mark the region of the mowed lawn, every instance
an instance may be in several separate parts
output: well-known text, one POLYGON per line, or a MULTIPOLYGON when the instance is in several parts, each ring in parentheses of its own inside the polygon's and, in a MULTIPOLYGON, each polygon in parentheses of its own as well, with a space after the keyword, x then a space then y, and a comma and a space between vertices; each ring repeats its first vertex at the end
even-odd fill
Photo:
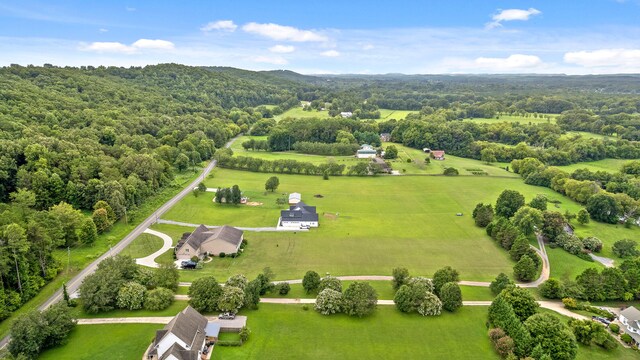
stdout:
POLYGON ((446 313, 437 317, 423 317, 416 314, 402 314, 392 306, 379 306, 373 315, 363 318, 352 318, 345 315, 323 316, 312 310, 304 311, 300 305, 283 305, 261 304, 258 311, 243 311, 248 317, 248 326, 252 331, 250 339, 242 347, 215 347, 211 356, 220 359, 398 359, 499 359, 487 337, 485 324, 487 313, 487 307, 463 307, 454 314, 446 313))
MULTIPOLYGON (((314 118, 323 119, 330 118, 328 110, 320 111, 319 110, 305 111, 301 106, 297 106, 273 118, 277 121, 288 118, 314 118)), ((380 113, 380 118, 375 120, 380 121, 384 121, 392 119, 401 120, 406 118, 409 114, 413 113, 417 113, 417 111, 401 110, 379 109, 380 113)), ((366 119, 360 119, 363 120, 368 120, 366 119)))
POLYGON ((464 121, 470 121, 480 123, 491 123, 512 122, 516 122, 524 124, 529 124, 556 123, 556 115, 550 114, 551 115, 542 114, 537 118, 532 116, 528 117, 519 116, 515 115, 499 115, 493 118, 476 118, 464 119, 464 121), (547 119, 546 116, 551 116, 551 119, 547 119))
POLYGON ((151 342, 156 330, 161 329, 163 325, 153 324, 103 324, 101 325, 79 325, 71 332, 67 344, 44 352, 37 358, 43 360, 52 359, 79 360, 122 360, 141 359, 144 352, 151 342))
POLYGON ((624 164, 631 161, 627 159, 604 159, 596 161, 588 162, 582 162, 564 166, 556 166, 559 168, 567 172, 571 173, 579 169, 587 169, 591 171, 603 171, 607 172, 612 173, 618 172, 624 164))
MULTIPOLYGON (((503 189, 514 189, 523 193, 528 201, 540 193, 563 202, 557 210, 577 212, 579 206, 549 189, 526 185, 518 178, 419 176, 332 177, 328 181, 316 176, 292 175, 278 175, 281 185, 277 192, 264 194, 264 183, 272 174, 217 169, 213 178, 205 180, 208 187, 239 185, 251 201, 262 202, 261 206, 223 205, 212 203, 213 193, 208 193, 199 197, 188 196, 162 217, 182 222, 251 227, 275 226, 282 207, 275 204, 276 198, 296 191, 302 193, 303 201, 316 206, 320 217, 320 227, 307 232, 246 232, 245 237, 249 243, 244 254, 237 258, 216 258, 201 271, 184 271, 181 277, 185 282, 208 273, 224 278, 239 272, 254 277, 266 266, 270 266, 281 280, 301 278, 307 270, 312 269, 322 274, 326 272, 336 275, 387 275, 396 266, 405 266, 415 275, 431 276, 438 268, 449 265, 459 270, 464 280, 492 280, 500 272, 511 274, 513 264, 506 251, 500 248, 486 235, 484 230, 475 226, 470 214, 478 202, 493 203, 503 189)), ((179 234, 192 229, 176 226, 172 233, 179 234)))
POLYGON ((396 143, 384 142, 383 149, 393 144, 398 150, 398 158, 393 160, 387 160, 394 170, 398 170, 400 174, 413 175, 441 175, 446 168, 452 167, 457 169, 460 175, 481 176, 485 175, 474 175, 473 172, 483 172, 488 175, 510 177, 519 177, 519 175, 505 170, 503 165, 493 164, 488 164, 478 160, 459 157, 448 154, 445 154, 445 160, 438 160, 430 159, 430 164, 425 164, 425 159, 430 155, 421 150, 410 148, 396 143))

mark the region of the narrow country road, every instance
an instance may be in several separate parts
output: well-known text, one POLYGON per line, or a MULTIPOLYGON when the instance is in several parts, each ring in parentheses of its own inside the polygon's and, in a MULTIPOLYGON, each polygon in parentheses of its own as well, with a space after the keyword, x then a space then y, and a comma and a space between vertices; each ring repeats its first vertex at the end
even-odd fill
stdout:
MULTIPOLYGON (((160 207, 137 226, 127 235, 107 252, 102 255, 82 270, 67 283, 67 291, 71 294, 77 291, 85 277, 93 273, 97 268, 98 264, 107 258, 116 255, 120 252, 149 227, 157 221, 161 215, 162 215, 192 191, 200 182, 204 181, 205 178, 217 164, 217 160, 211 160, 208 165, 204 168, 200 176, 197 178, 176 195, 160 207)), ((62 292, 60 288, 37 309, 44 310, 60 300, 62 297, 62 292)), ((8 343, 11 337, 7 335, 0 342, 0 349, 4 348, 8 343)), ((238 135, 224 145, 228 149, 231 145, 240 135, 238 135)))

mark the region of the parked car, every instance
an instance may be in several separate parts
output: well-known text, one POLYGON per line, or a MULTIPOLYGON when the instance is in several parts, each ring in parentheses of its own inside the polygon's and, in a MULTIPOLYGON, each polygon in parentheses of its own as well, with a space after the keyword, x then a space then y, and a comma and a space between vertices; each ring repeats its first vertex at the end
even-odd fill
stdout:
POLYGON ((592 320, 601 322, 602 323, 606 325, 608 325, 612 322, 607 319, 599 316, 592 316, 592 320))
POLYGON ((187 261, 182 261, 181 264, 181 268, 184 269, 195 269, 197 265, 197 263, 193 261, 189 260, 187 261))
POLYGON ((225 313, 221 313, 218 318, 220 319, 227 320, 231 320, 235 319, 235 313, 229 312, 223 312, 225 313))

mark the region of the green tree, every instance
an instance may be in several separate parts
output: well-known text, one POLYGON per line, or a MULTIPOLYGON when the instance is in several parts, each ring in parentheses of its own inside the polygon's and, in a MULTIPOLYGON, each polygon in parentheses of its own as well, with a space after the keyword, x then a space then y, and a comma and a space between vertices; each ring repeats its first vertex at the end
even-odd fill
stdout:
POLYGON ((328 288, 319 292, 315 302, 314 309, 318 312, 324 315, 329 315, 341 312, 343 307, 343 294, 330 288, 328 288))
POLYGON ((173 164, 179 172, 182 172, 188 169, 190 162, 190 160, 188 156, 183 153, 180 153, 177 157, 173 164))
POLYGON ((82 243, 88 245, 92 245, 97 238, 98 233, 95 223, 92 218, 86 217, 82 221, 79 231, 79 238, 82 243))
POLYGON ((459 171, 455 168, 451 167, 446 167, 443 173, 446 176, 455 176, 459 175, 459 171))
POLYGON ((513 190, 504 190, 499 196, 496 203, 495 210, 496 215, 501 216, 508 218, 512 217, 520 207, 521 207, 525 204, 524 196, 517 191, 513 190))
POLYGON ((306 293, 310 293, 318 290, 318 288, 320 284, 320 277, 318 273, 310 270, 311 271, 307 271, 302 281, 303 288, 304 288, 306 293))
POLYGON ((515 312, 511 304, 501 296, 497 296, 490 306, 488 312, 488 317, 489 323, 496 327, 503 329, 506 334, 514 340, 514 352, 517 356, 522 357, 529 353, 531 346, 531 338, 529 333, 520 319, 515 312))
POLYGON ((146 288, 142 285, 132 281, 131 281, 124 284, 120 289, 117 296, 117 306, 123 309, 134 310, 141 309, 143 305, 145 298, 146 292, 146 288))
POLYGON ((77 323, 76 319, 73 316, 71 309, 64 303, 57 303, 42 312, 42 315, 47 325, 46 329, 44 329, 44 339, 42 347, 45 349, 51 348, 59 345, 64 344, 69 334, 75 327, 77 323))
POLYGON ((480 227, 486 227, 493 219, 494 214, 492 204, 485 205, 482 203, 476 204, 476 206, 472 214, 473 219, 475 220, 475 224, 480 227))
POLYGON ((200 182, 197 187, 197 190, 202 193, 206 192, 207 188, 205 184, 202 182, 200 182))
POLYGON ((280 183, 279 180, 279 178, 275 176, 272 176, 266 181, 265 186, 265 190, 273 192, 275 192, 277 189, 280 183))
POLYGON ((541 228, 543 221, 543 216, 541 211, 537 209, 527 206, 523 206, 518 209, 514 215, 512 221, 513 223, 523 234, 528 235, 533 234, 535 230, 541 228))
POLYGON ((396 159, 398 155, 398 151, 395 145, 389 145, 385 150, 384 158, 387 159, 396 159))
POLYGON ((455 270, 449 266, 445 267, 440 269, 435 272, 432 280, 434 289, 434 293, 438 296, 440 296, 440 290, 443 285, 449 282, 459 282, 459 274, 457 270, 455 270))
POLYGON ((163 310, 169 307, 173 303, 174 299, 174 292, 169 289, 159 287, 155 289, 148 292, 144 302, 144 307, 146 310, 157 311, 163 310))
POLYGON ((522 321, 526 320, 529 317, 536 313, 539 306, 532 294, 526 289, 515 286, 509 286, 497 296, 503 299, 512 306, 513 310, 518 318, 522 321))
POLYGON ((102 233, 108 230, 112 225, 112 221, 110 221, 106 210, 102 208, 94 210, 92 216, 92 220, 94 223, 98 232, 102 233))
POLYGON ((237 274, 230 277, 229 277, 225 283, 225 286, 230 286, 237 287, 244 290, 247 286, 248 285, 248 281, 246 277, 245 276, 241 274, 237 274))
POLYGON ((175 292, 178 290, 179 278, 180 276, 178 270, 172 262, 164 262, 159 264, 159 268, 154 271, 152 279, 152 284, 156 287, 161 287, 169 289, 175 292))
POLYGON ((218 303, 219 299, 222 294, 222 288, 213 276, 205 276, 195 280, 189 288, 188 293, 190 299, 189 304, 198 311, 203 312, 212 312, 218 310, 218 303))
POLYGON ((244 304, 244 291, 238 287, 230 286, 225 286, 218 300, 217 308, 221 311, 237 312, 244 304))
POLYGON ((612 249, 614 254, 622 258, 626 258, 633 257, 640 255, 640 252, 637 248, 637 242, 629 239, 622 239, 624 240, 619 240, 615 242, 612 249))
POLYGON ((393 279, 392 280, 392 286, 395 292, 396 291, 401 287, 401 286, 406 284, 409 281, 410 277, 408 269, 401 267, 399 268, 394 268, 392 272, 393 279))
POLYGON ((242 193, 238 185, 233 185, 232 189, 231 190, 231 203, 236 205, 241 203, 242 193))
POLYGON ((560 299, 564 297, 562 284, 558 279, 550 278, 544 282, 539 286, 539 290, 542 296, 549 299, 560 299))
POLYGON ((442 303, 440 299, 436 295, 432 293, 425 293, 424 300, 419 303, 417 307, 417 311, 420 315, 425 316, 437 316, 441 314, 442 308, 442 303))
POLYGON ((509 251, 509 253, 512 259, 517 262, 525 255, 528 254, 530 247, 528 239, 522 235, 517 237, 509 251))
POLYGON ((249 309, 257 309, 260 301, 260 293, 262 286, 261 280, 255 279, 248 283, 244 291, 244 306, 249 309))
POLYGON ((529 255, 523 255, 520 259, 514 266, 513 271, 514 269, 514 275, 518 280, 527 282, 534 280, 537 273, 537 267, 535 263, 529 255))
POLYGON ((456 282, 450 282, 443 285, 440 291, 440 298, 442 302, 444 309, 448 311, 452 312, 461 307, 462 305, 462 296, 460 288, 456 282))
POLYGON ((551 355, 552 359, 557 360, 571 360, 575 358, 578 350, 578 345, 572 333, 566 325, 559 319, 551 314, 544 313, 533 315, 523 323, 531 335, 534 344, 540 346, 544 352, 551 355))
POLYGON ((481 160, 486 163, 489 164, 497 161, 495 154, 493 150, 489 148, 486 148, 481 151, 481 160))
POLYGON ((590 219, 588 211, 586 209, 582 209, 578 212, 577 216, 577 220, 580 224, 584 225, 588 223, 589 223, 590 219))
POLYGON ((504 273, 500 273, 495 279, 495 280, 490 283, 490 289, 493 294, 496 295, 509 286, 514 284, 512 280, 505 274, 504 273))
POLYGON ((547 209, 548 198, 544 195, 538 194, 533 198, 529 204, 530 207, 542 211, 548 210, 547 209))
POLYGON ((378 296, 376 291, 369 283, 356 281, 356 282, 351 283, 344 293, 343 300, 343 310, 347 315, 361 317, 369 315, 375 310, 377 304, 378 296))
POLYGON ((586 208, 591 218, 597 221, 614 224, 617 223, 618 219, 619 207, 614 197, 608 193, 600 192, 588 198, 586 208))
POLYGON ((327 276, 323 278, 322 278, 317 289, 319 293, 320 292, 325 289, 329 288, 339 292, 342 292, 342 284, 340 280, 336 277, 331 276, 327 276))

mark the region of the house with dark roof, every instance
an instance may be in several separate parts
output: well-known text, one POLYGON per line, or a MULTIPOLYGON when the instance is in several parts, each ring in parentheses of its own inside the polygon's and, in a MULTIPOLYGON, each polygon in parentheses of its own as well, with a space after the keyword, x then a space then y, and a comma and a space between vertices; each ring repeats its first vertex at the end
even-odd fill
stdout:
POLYGON ((197 311, 190 306, 188 306, 175 316, 162 330, 158 330, 151 346, 147 354, 147 359, 152 360, 200 360, 207 342, 213 340, 217 339, 218 333, 207 334, 209 328, 214 331, 220 327, 208 327, 209 321, 197 311))
POLYGON ((295 205, 290 206, 288 210, 282 210, 279 222, 279 226, 290 228, 301 228, 299 229, 314 227, 318 227, 318 215, 316 212, 316 206, 307 206, 304 202, 300 202, 295 205))
POLYGON ((191 234, 187 233, 178 243, 175 248, 176 258, 180 260, 185 260, 190 259, 194 256, 201 257, 208 255, 218 256, 222 253, 229 254, 237 253, 243 240, 243 231, 227 225, 215 228, 208 228, 204 225, 200 225, 191 234))
POLYGON ((639 310, 632 306, 631 306, 620 312, 619 320, 624 326, 625 332, 630 335, 636 344, 640 344, 640 310, 639 310))

